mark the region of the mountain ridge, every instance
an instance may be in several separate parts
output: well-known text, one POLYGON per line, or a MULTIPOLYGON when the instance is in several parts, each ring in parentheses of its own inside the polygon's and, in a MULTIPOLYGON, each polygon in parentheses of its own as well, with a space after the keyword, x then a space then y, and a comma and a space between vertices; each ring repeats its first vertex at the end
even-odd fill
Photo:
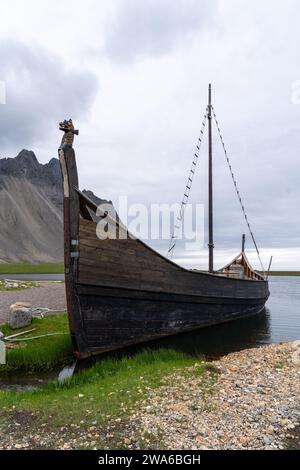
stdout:
MULTIPOLYGON (((54 262, 59 262, 63 260, 63 198, 62 179, 59 160, 55 158, 51 158, 48 163, 44 164, 39 163, 35 153, 29 150, 24 149, 14 158, 0 158, 0 263, 21 262, 39 263, 54 262)), ((98 204, 105 201, 97 197, 90 191, 82 190, 86 194, 98 204)))

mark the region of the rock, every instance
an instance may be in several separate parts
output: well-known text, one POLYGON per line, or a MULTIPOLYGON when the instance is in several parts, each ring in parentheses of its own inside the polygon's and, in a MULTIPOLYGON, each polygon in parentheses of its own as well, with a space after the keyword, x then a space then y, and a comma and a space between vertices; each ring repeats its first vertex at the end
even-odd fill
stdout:
POLYGON ((8 323, 11 328, 14 329, 22 328, 27 326, 31 324, 32 320, 32 315, 30 311, 30 304, 22 303, 16 303, 11 305, 10 310, 8 323))
POLYGON ((291 423, 292 424, 288 424, 287 429, 289 430, 291 430, 295 429, 295 425, 291 423))
POLYGON ((287 419, 281 419, 280 421, 280 425, 283 426, 283 427, 288 425, 289 424, 289 420, 287 419))
POLYGON ((32 305, 28 302, 17 302, 15 303, 10 306, 10 310, 15 308, 20 307, 30 308, 31 306, 32 305))
POLYGON ((263 438, 265 445, 271 445, 273 441, 274 440, 270 437, 266 436, 263 438))
POLYGON ((3 332, 0 331, 0 342, 5 336, 3 333, 3 332))

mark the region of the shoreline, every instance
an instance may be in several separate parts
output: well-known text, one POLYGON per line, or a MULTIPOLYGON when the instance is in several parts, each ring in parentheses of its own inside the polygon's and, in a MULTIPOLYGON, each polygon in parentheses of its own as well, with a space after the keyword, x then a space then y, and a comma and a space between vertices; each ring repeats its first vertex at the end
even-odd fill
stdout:
MULTIPOLYGON (((4 423, 0 426, 1 449, 83 449, 202 450, 263 450, 300 449, 300 342, 275 344, 234 352, 210 362, 204 360, 174 355, 175 362, 170 362, 173 353, 150 353, 151 362, 145 351, 143 364, 140 359, 127 359, 125 370, 121 359, 115 366, 119 372, 98 378, 99 374, 93 369, 84 372, 82 378, 77 376, 66 388, 36 390, 36 400, 32 401, 29 393, 13 394, 2 392, 9 399, 3 410, 4 423), (76 414, 73 413, 73 400, 77 403, 76 414), (108 412, 112 400, 116 401, 114 407, 108 412), (57 411, 64 408, 64 416, 57 411), (87 408, 90 414, 86 415, 87 408)), ((100 360, 98 365, 99 371, 103 367, 100 360)))
MULTIPOLYGON (((130 421, 130 430, 125 442, 129 443, 129 448, 137 449, 135 435, 151 433, 153 439, 163 440, 164 449, 189 450, 259 450, 300 449, 300 346, 296 347, 295 342, 268 345, 232 353, 211 362, 211 373, 205 378, 187 378, 179 372, 166 379, 166 383, 159 389, 149 393, 130 421), (205 388, 203 396, 199 392, 205 388)), ((194 369, 200 366, 196 363, 194 369)))

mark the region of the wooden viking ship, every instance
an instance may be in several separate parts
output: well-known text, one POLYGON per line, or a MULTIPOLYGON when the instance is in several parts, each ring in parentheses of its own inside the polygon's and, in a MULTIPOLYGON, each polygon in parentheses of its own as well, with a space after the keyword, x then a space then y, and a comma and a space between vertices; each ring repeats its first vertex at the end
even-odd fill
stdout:
MULTIPOLYGON (((212 182, 212 120, 214 112, 211 102, 211 87, 209 93, 209 101, 205 116, 208 121, 209 131, 209 272, 202 272, 183 268, 155 251, 142 241, 129 234, 127 230, 116 217, 114 221, 117 227, 118 237, 99 239, 96 232, 97 220, 97 205, 79 190, 75 156, 73 142, 75 131, 71 120, 62 122, 59 127, 64 133, 59 153, 63 181, 64 199, 64 235, 65 281, 69 323, 75 356, 82 358, 126 347, 134 344, 238 319, 262 312, 269 295, 267 276, 255 271, 246 257, 244 239, 241 253, 229 264, 219 271, 214 271, 213 262, 213 216, 212 205, 213 201, 212 182)), ((196 162, 194 160, 185 195, 190 189, 196 162)), ((203 132, 202 128, 195 156, 198 158, 203 132)), ((175 234, 172 238, 169 253, 173 252, 175 241, 175 234)), ((106 213, 101 216, 112 217, 106 213)))

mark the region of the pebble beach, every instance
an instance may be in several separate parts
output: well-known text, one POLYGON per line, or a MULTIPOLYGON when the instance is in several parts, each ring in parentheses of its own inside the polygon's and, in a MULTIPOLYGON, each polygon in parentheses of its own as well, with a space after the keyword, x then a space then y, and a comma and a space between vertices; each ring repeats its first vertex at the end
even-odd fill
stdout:
MULTIPOLYGON (((166 383, 158 390, 151 392, 131 418, 130 431, 125 441, 129 448, 136 448, 136 436, 150 433, 160 439, 165 449, 216 450, 247 450, 300 449, 299 434, 300 410, 300 342, 267 346, 233 353, 211 363, 207 375, 191 379, 175 374, 167 379, 166 383)), ((200 366, 195 364, 195 368, 200 366)))
POLYGON ((85 430, 81 424, 63 427, 55 432, 48 430, 47 421, 40 427, 38 435, 31 429, 31 424, 35 419, 35 413, 15 412, 11 409, 12 417, 7 428, 0 430, 0 449, 61 449, 68 450, 82 448, 100 449, 96 443, 102 437, 109 437, 117 431, 119 438, 118 448, 133 450, 137 449, 208 450, 267 450, 300 449, 299 431, 300 415, 300 348, 298 343, 278 344, 232 353, 210 363, 198 361, 192 366, 169 375, 160 387, 155 389, 148 388, 146 395, 134 408, 126 419, 108 420, 106 426, 98 426, 96 420, 93 426, 85 430))

